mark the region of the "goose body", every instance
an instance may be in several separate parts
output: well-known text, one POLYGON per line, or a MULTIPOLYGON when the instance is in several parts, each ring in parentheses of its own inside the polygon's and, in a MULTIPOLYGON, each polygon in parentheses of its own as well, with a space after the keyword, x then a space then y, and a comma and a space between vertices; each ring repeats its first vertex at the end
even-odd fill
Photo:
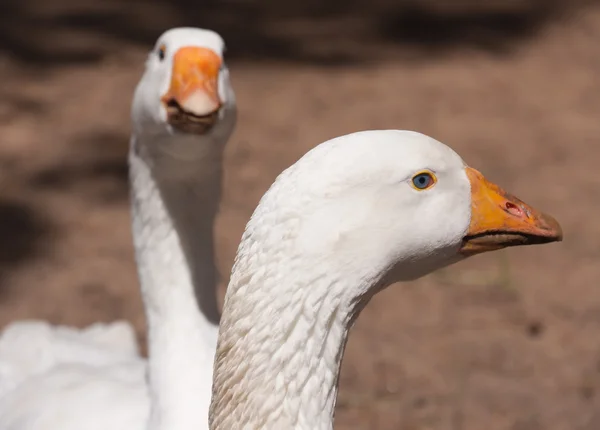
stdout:
POLYGON ((226 295, 218 338, 210 419, 210 430, 242 429, 246 430, 297 429, 323 430, 332 429, 340 366, 349 329, 371 297, 393 282, 411 280, 475 254, 511 246, 561 241, 562 233, 557 222, 489 182, 477 171, 467 166, 453 150, 432 138, 414 132, 389 130, 361 132, 334 139, 317 146, 279 176, 263 197, 247 225, 239 246, 226 295))
POLYGON ((216 299, 217 275, 214 262, 212 228, 220 196, 222 151, 236 123, 235 98, 223 59, 224 43, 220 36, 212 31, 192 28, 176 28, 163 33, 148 56, 145 71, 135 91, 132 107, 132 132, 129 157, 134 247, 148 325, 149 359, 145 360, 138 352, 133 327, 127 323, 97 324, 84 329, 52 326, 42 321, 20 321, 7 326, 0 338, 0 430, 126 430, 207 429, 213 365, 219 316, 216 299))

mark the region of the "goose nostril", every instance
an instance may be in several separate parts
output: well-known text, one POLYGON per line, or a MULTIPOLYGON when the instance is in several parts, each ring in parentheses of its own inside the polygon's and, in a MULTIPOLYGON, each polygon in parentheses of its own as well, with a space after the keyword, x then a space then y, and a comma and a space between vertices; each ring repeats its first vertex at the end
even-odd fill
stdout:
POLYGON ((524 215, 523 210, 518 206, 510 202, 506 202, 505 205, 505 210, 509 213, 516 216, 521 217, 524 215))

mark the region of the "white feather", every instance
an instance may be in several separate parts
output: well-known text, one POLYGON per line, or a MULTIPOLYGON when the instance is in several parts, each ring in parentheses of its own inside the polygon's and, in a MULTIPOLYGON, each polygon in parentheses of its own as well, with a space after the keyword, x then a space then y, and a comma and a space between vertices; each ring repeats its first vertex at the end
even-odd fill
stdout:
POLYGON ((134 244, 149 329, 149 362, 139 355, 132 326, 126 322, 95 324, 83 329, 55 326, 42 321, 19 321, 6 327, 0 337, 0 430, 206 430, 218 319, 215 291, 217 279, 213 261, 212 224, 220 194, 221 154, 235 124, 235 101, 225 66, 219 74, 219 93, 222 103, 217 122, 209 132, 200 136, 175 131, 167 122, 167 114, 159 98, 169 86, 173 55, 182 46, 198 46, 211 49, 221 58, 224 48, 222 38, 212 31, 189 28, 171 29, 161 36, 148 58, 145 72, 136 90, 132 107, 132 134, 130 156, 134 244), (163 44, 168 49, 162 61, 156 49, 163 44))
MULTIPOLYGON (((472 199, 472 183, 463 160, 447 146, 420 133, 389 130, 361 132, 340 137, 319 145, 281 174, 263 197, 247 225, 238 249, 225 299, 216 355, 210 421, 210 430, 258 429, 328 430, 332 428, 341 362, 349 330, 353 322, 372 296, 393 282, 411 280, 460 260, 463 241, 481 201, 472 199), (412 179, 426 170, 437 177, 430 188, 419 189, 412 179)), ((488 216, 502 229, 504 209, 499 203, 491 212, 482 209, 476 219, 488 216)), ((521 225, 527 228, 531 220, 527 218, 521 225)), ((486 197, 494 187, 484 188, 486 197)))

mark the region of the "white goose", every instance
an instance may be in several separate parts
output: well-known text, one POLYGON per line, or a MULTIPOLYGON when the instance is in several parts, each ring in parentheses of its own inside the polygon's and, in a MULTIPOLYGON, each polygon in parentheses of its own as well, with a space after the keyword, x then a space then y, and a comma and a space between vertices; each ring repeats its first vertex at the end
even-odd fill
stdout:
POLYGON ((211 31, 189 28, 167 30, 158 40, 146 63, 146 70, 136 89, 132 107, 132 135, 129 155, 134 242, 141 286, 148 323, 149 357, 148 363, 138 354, 132 327, 128 323, 98 324, 83 330, 53 326, 41 321, 16 322, 7 328, 0 339, 0 430, 136 430, 207 429, 213 366, 219 316, 216 298, 216 273, 214 261, 212 229, 220 195, 223 148, 234 128, 236 117, 235 99, 223 58, 224 43, 219 35, 211 31))
POLYGON ((280 175, 261 200, 246 228, 239 246, 223 308, 215 364, 210 420, 210 430, 246 429, 250 430, 293 429, 320 430, 332 428, 340 367, 349 328, 372 296, 393 282, 411 280, 475 254, 511 246, 561 241, 562 234, 559 224, 552 218, 537 211, 488 181, 477 171, 468 167, 456 153, 442 143, 421 134, 405 131, 369 131, 344 136, 321 144, 280 175))

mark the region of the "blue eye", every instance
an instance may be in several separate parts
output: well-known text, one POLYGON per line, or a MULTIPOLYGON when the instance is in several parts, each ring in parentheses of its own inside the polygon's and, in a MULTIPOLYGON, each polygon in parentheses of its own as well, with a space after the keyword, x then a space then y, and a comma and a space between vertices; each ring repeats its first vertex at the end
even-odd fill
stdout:
POLYGON ((435 180, 432 174, 427 172, 423 172, 416 175, 412 178, 412 183, 415 188, 419 190, 425 190, 435 184, 435 180))

